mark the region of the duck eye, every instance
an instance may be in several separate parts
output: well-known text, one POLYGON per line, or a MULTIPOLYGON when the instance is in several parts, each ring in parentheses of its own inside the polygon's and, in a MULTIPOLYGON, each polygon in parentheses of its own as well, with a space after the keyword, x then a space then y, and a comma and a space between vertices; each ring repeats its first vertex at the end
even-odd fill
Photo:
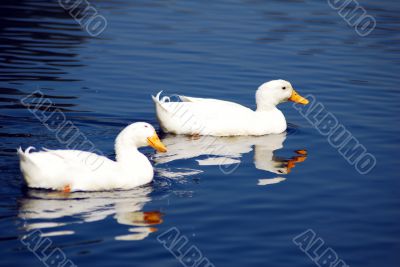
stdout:
POLYGON ((284 90, 287 88, 285 86, 281 88, 284 90))
POLYGON ((148 128, 148 125, 145 125, 146 128, 148 128))

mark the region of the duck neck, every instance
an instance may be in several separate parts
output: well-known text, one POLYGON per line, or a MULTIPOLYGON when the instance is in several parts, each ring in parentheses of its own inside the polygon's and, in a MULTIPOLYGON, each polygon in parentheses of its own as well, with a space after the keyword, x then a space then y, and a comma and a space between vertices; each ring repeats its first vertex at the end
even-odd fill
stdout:
POLYGON ((116 163, 118 164, 122 174, 124 174, 120 176, 127 178, 125 182, 136 186, 148 183, 153 179, 154 173, 153 168, 150 162, 147 157, 137 149, 142 146, 140 140, 136 139, 130 135, 126 135, 124 131, 117 137, 115 143, 116 163))
POLYGON ((118 143, 115 147, 116 157, 116 161, 120 163, 132 163, 133 160, 139 156, 137 155, 142 155, 142 153, 135 147, 131 147, 127 148, 126 146, 119 146, 118 143))
POLYGON ((257 94, 256 99, 256 103, 257 107, 256 111, 259 112, 272 111, 277 109, 277 107, 276 106, 280 103, 272 97, 269 97, 257 94))
POLYGON ((130 138, 127 138, 122 132, 117 138, 115 144, 116 161, 120 163, 125 163, 133 165, 139 158, 143 158, 144 157, 147 161, 147 158, 138 150, 138 146, 135 141, 130 138))
POLYGON ((257 107, 256 112, 266 112, 273 111, 277 109, 276 105, 271 103, 272 104, 268 104, 264 103, 262 105, 258 104, 257 103, 257 107))

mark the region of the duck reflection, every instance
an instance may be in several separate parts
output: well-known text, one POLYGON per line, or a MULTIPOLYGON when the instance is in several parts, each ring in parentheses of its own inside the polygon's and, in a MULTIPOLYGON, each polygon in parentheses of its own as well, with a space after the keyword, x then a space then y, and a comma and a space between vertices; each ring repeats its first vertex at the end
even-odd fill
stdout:
MULTIPOLYGON (((218 137, 204 136, 192 137, 181 135, 167 135, 161 140, 168 148, 167 153, 157 153, 154 160, 158 164, 166 163, 177 160, 195 158, 199 165, 218 165, 224 173, 231 173, 239 166, 242 156, 254 150, 254 163, 256 168, 280 175, 284 175, 290 173, 297 164, 306 160, 308 152, 304 149, 294 151, 295 155, 289 158, 279 157, 275 155, 276 151, 283 148, 283 144, 286 138, 286 133, 261 136, 257 137, 251 136, 229 137, 218 137)), ((286 179, 281 177, 267 179, 260 179, 258 185, 266 185, 280 182, 286 179)))
POLYGON ((131 233, 118 236, 114 239, 121 240, 141 240, 147 237, 151 233, 157 231, 155 226, 162 223, 162 213, 158 211, 143 211, 144 205, 152 199, 148 196, 152 192, 152 188, 147 186, 137 188, 127 191, 97 192, 76 192, 68 194, 38 190, 29 190, 26 197, 20 200, 19 217, 25 221, 24 226, 25 230, 29 231, 35 229, 39 229, 43 232, 45 236, 73 234, 73 231, 50 231, 50 229, 55 229, 69 224, 100 221, 112 215, 119 224, 130 226, 134 226, 127 230, 131 233))

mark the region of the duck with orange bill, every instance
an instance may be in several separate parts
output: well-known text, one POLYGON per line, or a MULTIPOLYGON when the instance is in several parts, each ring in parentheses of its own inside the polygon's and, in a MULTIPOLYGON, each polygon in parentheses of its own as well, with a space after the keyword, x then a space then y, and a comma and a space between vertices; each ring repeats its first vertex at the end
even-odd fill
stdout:
POLYGON ((97 191, 119 189, 129 189, 149 183, 152 181, 154 174, 153 168, 147 157, 138 150, 139 147, 150 146, 160 152, 167 152, 166 148, 157 135, 155 129, 150 124, 142 122, 138 122, 130 125, 123 129, 116 138, 115 145, 116 159, 115 161, 94 153, 77 150, 50 150, 44 149, 43 151, 31 152, 34 148, 30 147, 24 151, 19 147, 18 152, 20 160, 20 168, 28 187, 35 188, 43 188, 67 192, 76 191, 97 191))
POLYGON ((236 103, 222 100, 207 98, 198 98, 183 96, 178 96, 178 101, 173 101, 168 97, 160 97, 161 91, 153 98, 155 104, 157 117, 162 128, 165 132, 177 134, 198 135, 225 136, 229 136, 252 135, 257 136, 269 134, 278 134, 283 132, 288 128, 284 114, 275 106, 283 102, 290 101, 301 104, 309 104, 308 100, 298 94, 293 87, 290 82, 283 80, 274 80, 263 84, 259 87, 256 93, 256 100, 257 108, 255 111, 236 103))

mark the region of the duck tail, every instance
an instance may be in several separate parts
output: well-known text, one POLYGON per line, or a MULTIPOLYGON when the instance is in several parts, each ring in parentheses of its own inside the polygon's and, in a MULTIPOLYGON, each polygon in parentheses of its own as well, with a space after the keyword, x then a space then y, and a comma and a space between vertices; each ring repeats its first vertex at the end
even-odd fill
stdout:
POLYGON ((162 90, 160 91, 155 95, 157 96, 153 96, 152 94, 152 98, 154 102, 156 105, 156 107, 159 107, 166 111, 167 111, 165 107, 164 108, 163 104, 169 102, 169 97, 165 96, 161 98, 162 97, 160 97, 163 91, 162 90))
POLYGON ((163 91, 162 90, 160 91, 155 95, 157 96, 153 96, 152 94, 152 98, 155 103, 157 103, 161 102, 160 96, 163 91))
POLYGON ((39 171, 35 163, 32 159, 30 155, 29 155, 31 150, 35 149, 35 148, 31 146, 24 150, 20 147, 17 149, 17 153, 19 157, 20 161, 20 169, 23 175, 25 181, 28 185, 28 186, 33 183, 32 177, 34 177, 32 174, 39 171))
POLYGON ((31 150, 35 150, 36 148, 32 146, 28 147, 24 152, 20 146, 17 150, 17 153, 21 161, 25 161, 30 158, 28 157, 30 156, 28 156, 31 150))

